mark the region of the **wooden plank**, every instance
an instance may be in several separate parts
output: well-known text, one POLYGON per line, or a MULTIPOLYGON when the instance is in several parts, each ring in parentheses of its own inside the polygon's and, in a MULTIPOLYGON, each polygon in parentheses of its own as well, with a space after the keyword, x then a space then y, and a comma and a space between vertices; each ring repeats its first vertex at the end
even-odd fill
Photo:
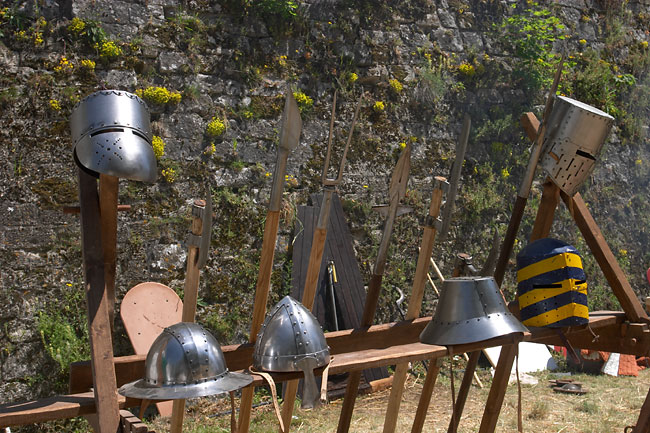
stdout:
POLYGON ((549 235, 554 219, 555 211, 559 203, 560 189, 548 178, 543 185, 543 191, 532 232, 530 238, 530 242, 547 237, 549 235))
POLYGON ((120 410, 120 420, 122 429, 122 433, 148 433, 149 431, 147 425, 143 423, 140 419, 127 410, 120 410))
POLYGON ((561 196, 572 215, 585 240, 624 311, 632 322, 639 322, 650 323, 650 319, 641 304, 605 240, 603 235, 588 209, 579 192, 570 198, 562 191, 561 196))
POLYGON ((642 407, 636 424, 630 433, 650 433, 650 389, 642 407))
MULTIPOLYGON (((454 408, 455 416, 451 418, 448 429, 448 433, 457 432, 459 422, 462 415, 469 391, 473 378, 473 374, 465 374, 458 392, 454 408)), ((467 362, 466 371, 475 371, 481 354, 480 349, 471 353, 467 362)))
POLYGON ((100 174, 99 188, 100 206, 101 230, 102 244, 104 259, 104 270, 107 301, 107 305, 109 316, 109 321, 112 331, 114 324, 115 286, 116 270, 117 248, 117 223, 118 201, 118 193, 119 181, 117 177, 104 174, 100 174))
POLYGON ((427 373, 420 397, 411 431, 411 433, 418 433, 422 432, 423 427, 430 404, 431 397, 433 392, 434 386, 440 370, 440 365, 435 361, 429 363, 429 370, 427 373))
POLYGON ((82 249, 84 272, 84 278, 88 315, 89 336, 95 400, 97 410, 100 433, 115 433, 119 428, 119 411, 113 358, 112 339, 107 296, 104 275, 104 263, 101 234, 101 223, 99 197, 97 190, 97 180, 79 167, 78 171, 82 249))
POLYGON ((502 405, 510 374, 514 360, 517 346, 516 343, 503 346, 501 352, 488 397, 485 407, 483 416, 479 430, 479 433, 490 433, 494 432, 502 405))

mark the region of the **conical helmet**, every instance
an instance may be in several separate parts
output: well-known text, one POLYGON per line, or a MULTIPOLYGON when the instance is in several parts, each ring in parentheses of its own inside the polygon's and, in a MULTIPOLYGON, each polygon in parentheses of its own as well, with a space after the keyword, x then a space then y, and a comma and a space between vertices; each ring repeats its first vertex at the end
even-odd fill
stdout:
POLYGON ((119 393, 128 397, 152 400, 193 398, 229 392, 244 387, 252 382, 252 375, 229 372, 226 366, 224 356, 219 344, 212 334, 197 323, 181 322, 164 329, 153 343, 146 357, 144 378, 120 387, 119 393))
POLYGON ((156 180, 157 171, 156 160, 152 146, 152 135, 149 110, 144 101, 134 94, 117 90, 106 90, 93 93, 82 100, 75 106, 71 116, 70 123, 75 159, 81 167, 96 173, 100 173, 122 178, 151 182, 156 180))
POLYGON ((494 278, 490 277, 460 277, 447 279, 444 281, 436 310, 431 322, 425 327, 420 336, 420 341, 425 344, 448 345, 463 344, 486 340, 514 333, 522 333, 527 331, 526 327, 519 322, 508 310, 494 278))
POLYGON ((317 404, 319 397, 318 390, 313 373, 313 369, 327 365, 330 361, 329 349, 322 328, 312 313, 299 302, 287 295, 272 310, 267 316, 260 332, 257 337, 253 357, 253 365, 256 369, 277 372, 288 372, 303 371, 305 378, 305 387, 303 393, 303 407, 312 407, 317 404))

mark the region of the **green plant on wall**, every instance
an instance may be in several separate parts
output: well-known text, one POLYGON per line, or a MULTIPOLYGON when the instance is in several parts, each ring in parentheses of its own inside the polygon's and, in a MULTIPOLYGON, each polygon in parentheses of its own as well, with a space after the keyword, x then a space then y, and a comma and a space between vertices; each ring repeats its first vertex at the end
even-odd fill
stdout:
POLYGON ((68 369, 71 362, 89 359, 90 355, 89 350, 86 312, 84 295, 82 290, 72 283, 68 283, 61 290, 60 296, 52 296, 52 303, 48 304, 39 314, 37 321, 38 329, 44 346, 48 354, 58 365, 61 373, 65 373, 68 369))
MULTIPOLYGON (((517 57, 513 74, 516 79, 523 81, 524 86, 533 93, 542 88, 548 87, 552 80, 554 67, 559 56, 551 52, 554 42, 565 38, 566 27, 548 9, 540 8, 538 3, 530 2, 528 8, 521 13, 517 13, 503 19, 500 23, 495 25, 495 30, 499 36, 499 41, 517 57)), ((512 8, 518 7, 515 3, 512 8)))

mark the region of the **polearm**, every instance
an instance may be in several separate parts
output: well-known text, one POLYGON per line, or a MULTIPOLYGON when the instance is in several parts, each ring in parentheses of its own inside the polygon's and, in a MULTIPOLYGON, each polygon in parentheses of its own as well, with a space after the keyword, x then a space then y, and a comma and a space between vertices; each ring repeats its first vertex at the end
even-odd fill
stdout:
POLYGON ((500 287, 504 277, 506 267, 513 249, 514 242, 520 225, 529 195, 536 169, 541 155, 548 119, 552 109, 554 96, 555 96, 561 75, 564 61, 564 55, 562 55, 556 71, 553 82, 545 106, 542 123, 540 125, 524 178, 520 187, 515 203, 496 266, 494 276, 496 283, 500 287))
MULTIPOLYGON (((192 206, 192 217, 191 232, 188 237, 188 248, 187 263, 183 299, 182 322, 194 322, 197 306, 200 271, 206 265, 210 242, 212 223, 212 212, 211 195, 209 191, 206 200, 195 200, 192 206)), ((170 433, 181 433, 184 417, 185 399, 174 399, 172 407, 172 413, 170 423, 170 433)))
MULTIPOLYGON (((334 125, 337 91, 334 95, 326 157, 322 177, 323 191, 323 198, 316 227, 314 231, 302 299, 302 304, 310 311, 313 307, 324 249, 326 240, 332 196, 342 179, 344 165, 358 115, 364 95, 360 96, 356 106, 353 119, 350 127, 346 144, 340 163, 337 177, 333 179, 327 177, 330 160, 334 125)), ((299 380, 293 380, 286 383, 282 412, 282 416, 285 432, 289 432, 299 380)))
MULTIPOLYGON (((302 128, 302 122, 298 106, 293 96, 292 90, 288 87, 286 96, 279 143, 271 193, 266 218, 255 297, 249 342, 254 344, 265 317, 276 245, 282 194, 285 182, 286 168, 289 153, 298 146, 302 128)), ((241 400, 238 432, 243 433, 248 431, 250 424, 250 418, 254 393, 254 386, 243 388, 241 400)))
MULTIPOLYGON (((434 186, 428 217, 425 225, 416 267, 416 271, 413 282, 411 295, 405 320, 410 320, 419 317, 421 309, 425 285, 430 264, 430 260, 438 228, 435 223, 438 218, 442 201, 443 190, 447 180, 442 177, 435 177, 434 186)), ((461 134, 456 149, 456 155, 451 172, 451 181, 448 188, 447 199, 443 213, 443 219, 440 225, 440 238, 444 237, 445 233, 449 226, 449 220, 452 214, 454 202, 467 147, 471 122, 470 116, 465 114, 461 134)), ((383 429, 383 433, 391 433, 395 431, 406 377, 409 367, 408 363, 397 364, 393 377, 393 381, 383 429)), ((437 369, 431 372, 426 374, 437 374, 437 369)))
MULTIPOLYGON (((380 292, 387 256, 389 243, 400 202, 406 193, 410 167, 410 144, 407 144, 401 154, 393 173, 389 188, 389 203, 388 213, 371 278, 368 287, 361 324, 362 327, 371 326, 374 318, 380 292)), ((341 413, 339 420, 337 432, 341 433, 349 430, 353 410, 361 377, 363 371, 354 371, 349 373, 345 395, 341 413)))
MULTIPOLYGON (((496 264, 494 274, 495 282, 501 287, 508 262, 525 208, 537 166, 541 155, 548 118, 551 112, 554 98, 560 81, 564 60, 564 53, 557 67, 549 94, 547 98, 543 115, 543 120, 538 129, 534 145, 523 181, 520 187, 513 211, 496 264)), ((448 432, 455 432, 459 423, 471 382, 471 377, 475 372, 480 352, 476 351, 470 354, 470 359, 466 367, 456 406, 456 413, 449 425, 448 432)))

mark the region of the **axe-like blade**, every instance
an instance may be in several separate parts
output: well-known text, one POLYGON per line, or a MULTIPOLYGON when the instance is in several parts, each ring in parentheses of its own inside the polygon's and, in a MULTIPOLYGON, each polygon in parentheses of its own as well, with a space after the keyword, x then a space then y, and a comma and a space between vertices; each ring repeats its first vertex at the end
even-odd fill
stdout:
POLYGON ((392 175, 389 187, 389 202, 392 204, 394 200, 401 201, 405 196, 409 177, 410 167, 410 160, 411 148, 409 143, 402 151, 392 175))
POLYGON ((212 221, 212 211, 211 194, 212 193, 208 192, 206 200, 206 204, 204 209, 202 219, 202 229, 201 240, 199 250, 198 265, 199 269, 203 268, 207 262, 207 258, 210 244, 211 237, 212 221))
POLYGON ((292 150, 297 147, 302 129, 302 121, 297 103, 290 87, 287 90, 280 134, 280 147, 288 150, 292 150))
POLYGON ((445 241, 450 224, 461 172, 462 167, 464 160, 468 142, 469 133, 471 125, 471 119, 469 115, 465 113, 463 124, 462 131, 456 147, 456 156, 452 167, 447 196, 443 211, 441 228, 438 233, 438 241, 445 241))

